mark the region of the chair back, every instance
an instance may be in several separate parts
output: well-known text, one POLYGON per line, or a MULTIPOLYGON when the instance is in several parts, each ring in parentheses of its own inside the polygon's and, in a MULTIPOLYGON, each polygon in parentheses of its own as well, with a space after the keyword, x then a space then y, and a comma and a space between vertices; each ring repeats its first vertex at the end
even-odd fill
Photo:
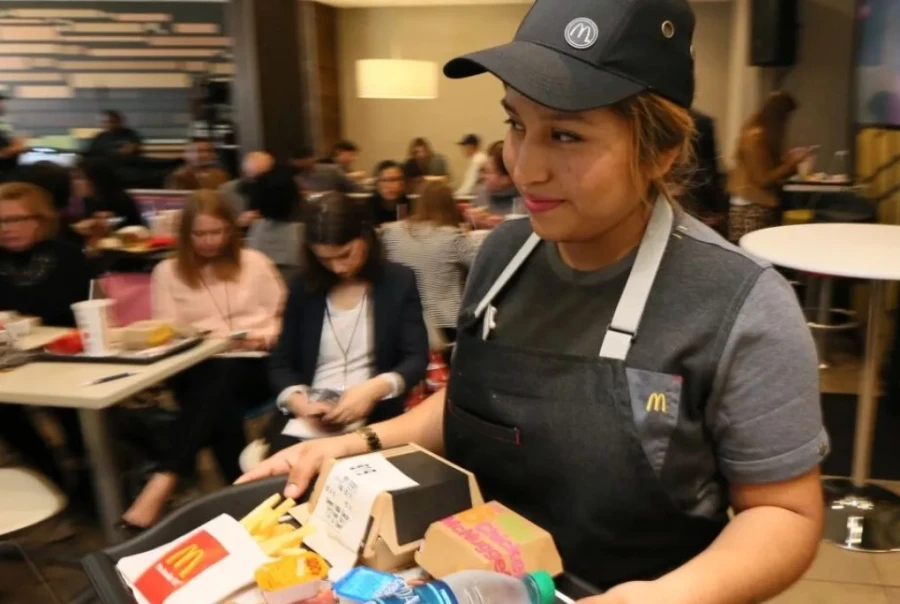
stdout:
POLYGON ((151 319, 151 275, 143 273, 111 273, 100 278, 100 285, 106 297, 116 302, 112 309, 113 319, 118 326, 122 327, 138 321, 151 319))

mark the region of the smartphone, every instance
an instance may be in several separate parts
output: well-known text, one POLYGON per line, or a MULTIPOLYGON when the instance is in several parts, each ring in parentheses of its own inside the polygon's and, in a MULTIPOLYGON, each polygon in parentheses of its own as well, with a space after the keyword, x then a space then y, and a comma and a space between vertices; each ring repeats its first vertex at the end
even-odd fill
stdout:
POLYGON ((319 402, 331 404, 337 404, 340 400, 342 393, 338 391, 330 389, 311 389, 307 395, 309 400, 315 402, 319 402))
POLYGON ((229 334, 229 339, 236 340, 245 340, 249 337, 249 333, 246 329, 241 331, 234 331, 229 334))

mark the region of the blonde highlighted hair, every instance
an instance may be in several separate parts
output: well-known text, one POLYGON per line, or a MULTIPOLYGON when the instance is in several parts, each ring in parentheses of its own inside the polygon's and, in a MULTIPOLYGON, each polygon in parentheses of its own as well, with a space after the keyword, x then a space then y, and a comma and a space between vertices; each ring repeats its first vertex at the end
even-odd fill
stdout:
POLYGON ((42 188, 28 183, 12 182, 0 186, 0 202, 18 202, 25 206, 29 214, 33 215, 41 225, 39 239, 43 241, 53 238, 57 234, 59 226, 59 216, 53 204, 50 194, 42 188))
POLYGON ((689 111, 654 93, 641 93, 609 107, 628 123, 631 129, 633 144, 631 175, 637 191, 646 192, 645 202, 652 203, 660 193, 673 203, 686 191, 695 163, 692 141, 695 134, 694 121, 689 111), (675 156, 671 168, 658 177, 651 176, 660 164, 670 159, 670 154, 675 156))
POLYGON ((220 256, 213 262, 212 266, 217 279, 224 281, 235 281, 241 271, 241 252, 242 244, 235 214, 231 206, 223 196, 212 190, 201 190, 192 194, 184 204, 179 229, 179 236, 175 256, 175 270, 180 279, 192 288, 198 289, 202 283, 200 270, 204 262, 195 252, 192 241, 192 232, 196 218, 201 215, 205 215, 220 219, 227 224, 227 238, 220 256))

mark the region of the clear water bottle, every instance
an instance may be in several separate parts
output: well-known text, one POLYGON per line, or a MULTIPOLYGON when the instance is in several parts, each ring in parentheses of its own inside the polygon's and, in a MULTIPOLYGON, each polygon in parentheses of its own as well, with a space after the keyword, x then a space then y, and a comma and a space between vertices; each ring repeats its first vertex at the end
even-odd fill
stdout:
POLYGON ((556 600, 554 580, 548 573, 541 571, 530 573, 520 579, 489 571, 470 570, 455 573, 441 580, 414 587, 408 587, 392 596, 372 601, 367 604, 554 604, 556 600))

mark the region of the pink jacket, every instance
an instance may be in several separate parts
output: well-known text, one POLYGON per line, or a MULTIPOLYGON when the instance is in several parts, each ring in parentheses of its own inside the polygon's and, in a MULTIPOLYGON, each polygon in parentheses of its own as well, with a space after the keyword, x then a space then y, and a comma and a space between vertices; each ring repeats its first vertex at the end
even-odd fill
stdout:
POLYGON ((243 249, 241 255, 241 270, 236 280, 226 282, 217 279, 210 269, 203 269, 202 275, 205 284, 193 289, 179 279, 175 270, 175 259, 169 259, 160 263, 153 271, 151 288, 153 317, 211 332, 212 337, 225 338, 234 331, 248 331, 250 336, 274 341, 280 332, 281 318, 285 300, 285 288, 280 275, 274 264, 264 255, 252 249, 243 249))

